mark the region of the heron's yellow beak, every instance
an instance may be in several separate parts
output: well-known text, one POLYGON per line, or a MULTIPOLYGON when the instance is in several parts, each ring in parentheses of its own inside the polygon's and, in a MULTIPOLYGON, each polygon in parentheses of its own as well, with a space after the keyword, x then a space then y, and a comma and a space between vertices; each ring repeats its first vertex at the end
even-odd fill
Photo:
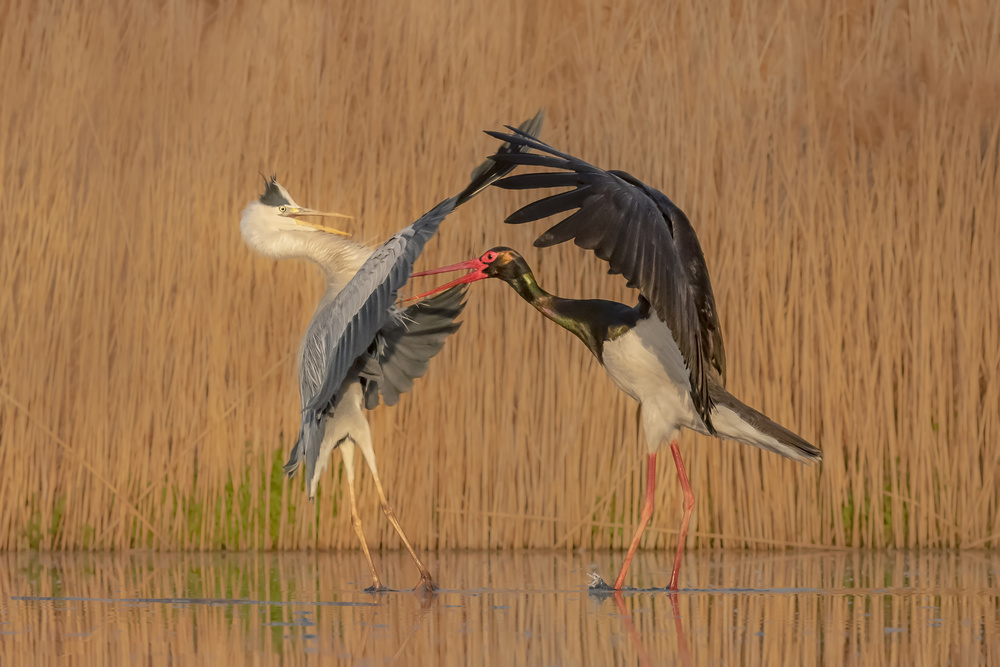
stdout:
POLYGON ((332 212, 326 212, 318 211, 306 208, 293 208, 286 212, 285 216, 294 219, 297 224, 325 232, 345 236, 351 236, 349 232, 344 231, 325 226, 320 224, 306 221, 299 218, 310 216, 325 217, 333 217, 349 219, 354 219, 349 215, 332 212))

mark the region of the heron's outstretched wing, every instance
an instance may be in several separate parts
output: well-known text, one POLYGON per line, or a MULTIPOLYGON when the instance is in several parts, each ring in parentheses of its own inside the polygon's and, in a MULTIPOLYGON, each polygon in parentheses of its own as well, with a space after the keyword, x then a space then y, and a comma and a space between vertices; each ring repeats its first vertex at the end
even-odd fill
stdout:
MULTIPOLYGON (((471 172, 469 185, 458 195, 458 206, 467 201, 496 180, 512 171, 515 165, 499 163, 491 158, 487 158, 471 172)), ((522 132, 534 137, 539 136, 544 120, 544 109, 540 109, 535 116, 518 126, 517 131, 522 132)), ((497 151, 497 155, 523 152, 529 149, 522 145, 513 145, 505 141, 497 151)))
MULTIPOLYGON (((513 169, 514 165, 489 160, 472 173, 472 182, 460 194, 442 202, 415 222, 397 233, 376 250, 331 302, 321 305, 310 322, 301 347, 300 372, 301 424, 299 438, 285 466, 285 472, 290 475, 305 461, 307 484, 310 489, 324 434, 323 421, 335 402, 338 393, 350 374, 360 372, 356 363, 393 316, 390 310, 396 299, 398 290, 410 277, 414 263, 443 220, 455 207, 513 169)), ((505 144, 498 149, 498 155, 529 150, 525 146, 505 144)), ((527 127, 540 127, 541 114, 526 123, 527 127)))
POLYGON ((365 393, 365 408, 372 409, 378 405, 379 397, 387 406, 395 405, 402 394, 410 390, 415 379, 422 377, 428 367, 430 359, 441 351, 448 337, 457 331, 461 325, 457 320, 465 306, 466 285, 460 285, 399 311, 380 332, 376 339, 376 345, 360 375, 366 380, 365 393))
POLYGON ((510 152, 493 156, 494 161, 513 166, 521 164, 554 168, 561 172, 520 174, 497 181, 496 186, 509 189, 529 189, 566 186, 574 188, 533 202, 510 215, 505 221, 514 225, 578 209, 537 238, 535 247, 547 247, 572 239, 580 247, 591 250, 610 265, 609 273, 624 275, 630 287, 636 287, 648 299, 657 315, 668 325, 689 368, 692 402, 709 431, 713 431, 710 419, 712 400, 709 390, 710 365, 718 372, 721 382, 725 383, 725 355, 713 292, 703 254, 694 231, 684 213, 663 194, 621 171, 606 171, 560 151, 511 127, 513 134, 487 133, 514 146, 535 149, 538 153, 510 152))
POLYGON ((399 288, 408 280, 414 263, 445 217, 455 208, 457 197, 442 202, 411 225, 397 233, 376 250, 333 301, 318 310, 307 329, 301 351, 300 376, 300 394, 302 409, 302 422, 299 439, 284 470, 291 475, 304 458, 307 481, 312 479, 323 436, 322 421, 355 362, 368 349, 378 332, 385 324, 399 288))

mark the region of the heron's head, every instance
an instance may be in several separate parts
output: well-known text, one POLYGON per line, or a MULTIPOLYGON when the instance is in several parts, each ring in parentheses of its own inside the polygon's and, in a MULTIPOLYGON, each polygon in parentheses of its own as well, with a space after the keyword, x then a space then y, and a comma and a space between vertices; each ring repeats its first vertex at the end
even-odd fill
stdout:
POLYGON ((521 255, 515 250, 502 246, 497 246, 487 251, 477 258, 451 265, 411 274, 415 277, 442 273, 460 270, 471 270, 468 274, 412 298, 414 299, 428 297, 460 284, 470 283, 488 278, 497 278, 509 283, 513 283, 523 276, 532 272, 521 255))
POLYGON ((343 214, 318 211, 300 206, 291 197, 285 188, 273 178, 265 180, 265 190, 258 198, 247 205, 241 216, 241 230, 244 240, 254 249, 265 254, 276 256, 288 254, 287 248, 294 247, 300 235, 323 233, 350 236, 347 232, 317 224, 304 219, 319 216, 328 217, 351 218, 343 214))

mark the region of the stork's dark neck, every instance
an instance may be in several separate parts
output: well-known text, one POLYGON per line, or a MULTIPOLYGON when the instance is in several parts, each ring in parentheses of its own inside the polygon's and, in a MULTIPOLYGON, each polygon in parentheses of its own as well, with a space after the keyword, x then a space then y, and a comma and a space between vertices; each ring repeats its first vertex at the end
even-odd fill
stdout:
POLYGON ((547 292, 539 286, 529 266, 520 256, 497 272, 496 277, 506 282, 526 301, 548 319, 568 330, 582 340, 598 360, 602 360, 604 342, 616 338, 629 330, 647 314, 643 308, 632 308, 616 302, 601 300, 582 300, 561 298, 547 292))
POLYGON ((578 323, 565 315, 560 307, 570 300, 558 297, 547 292, 539 286, 531 270, 525 263, 524 270, 509 277, 502 277, 522 298, 528 302, 547 318, 578 335, 577 327, 578 323))

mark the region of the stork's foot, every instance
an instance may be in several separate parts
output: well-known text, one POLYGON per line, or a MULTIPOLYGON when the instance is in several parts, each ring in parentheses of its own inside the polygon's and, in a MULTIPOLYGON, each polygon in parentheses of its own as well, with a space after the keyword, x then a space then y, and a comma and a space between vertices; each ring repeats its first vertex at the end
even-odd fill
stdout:
POLYGON ((421 576, 420 580, 413 590, 423 596, 432 595, 440 588, 438 586, 429 573, 421 576))

